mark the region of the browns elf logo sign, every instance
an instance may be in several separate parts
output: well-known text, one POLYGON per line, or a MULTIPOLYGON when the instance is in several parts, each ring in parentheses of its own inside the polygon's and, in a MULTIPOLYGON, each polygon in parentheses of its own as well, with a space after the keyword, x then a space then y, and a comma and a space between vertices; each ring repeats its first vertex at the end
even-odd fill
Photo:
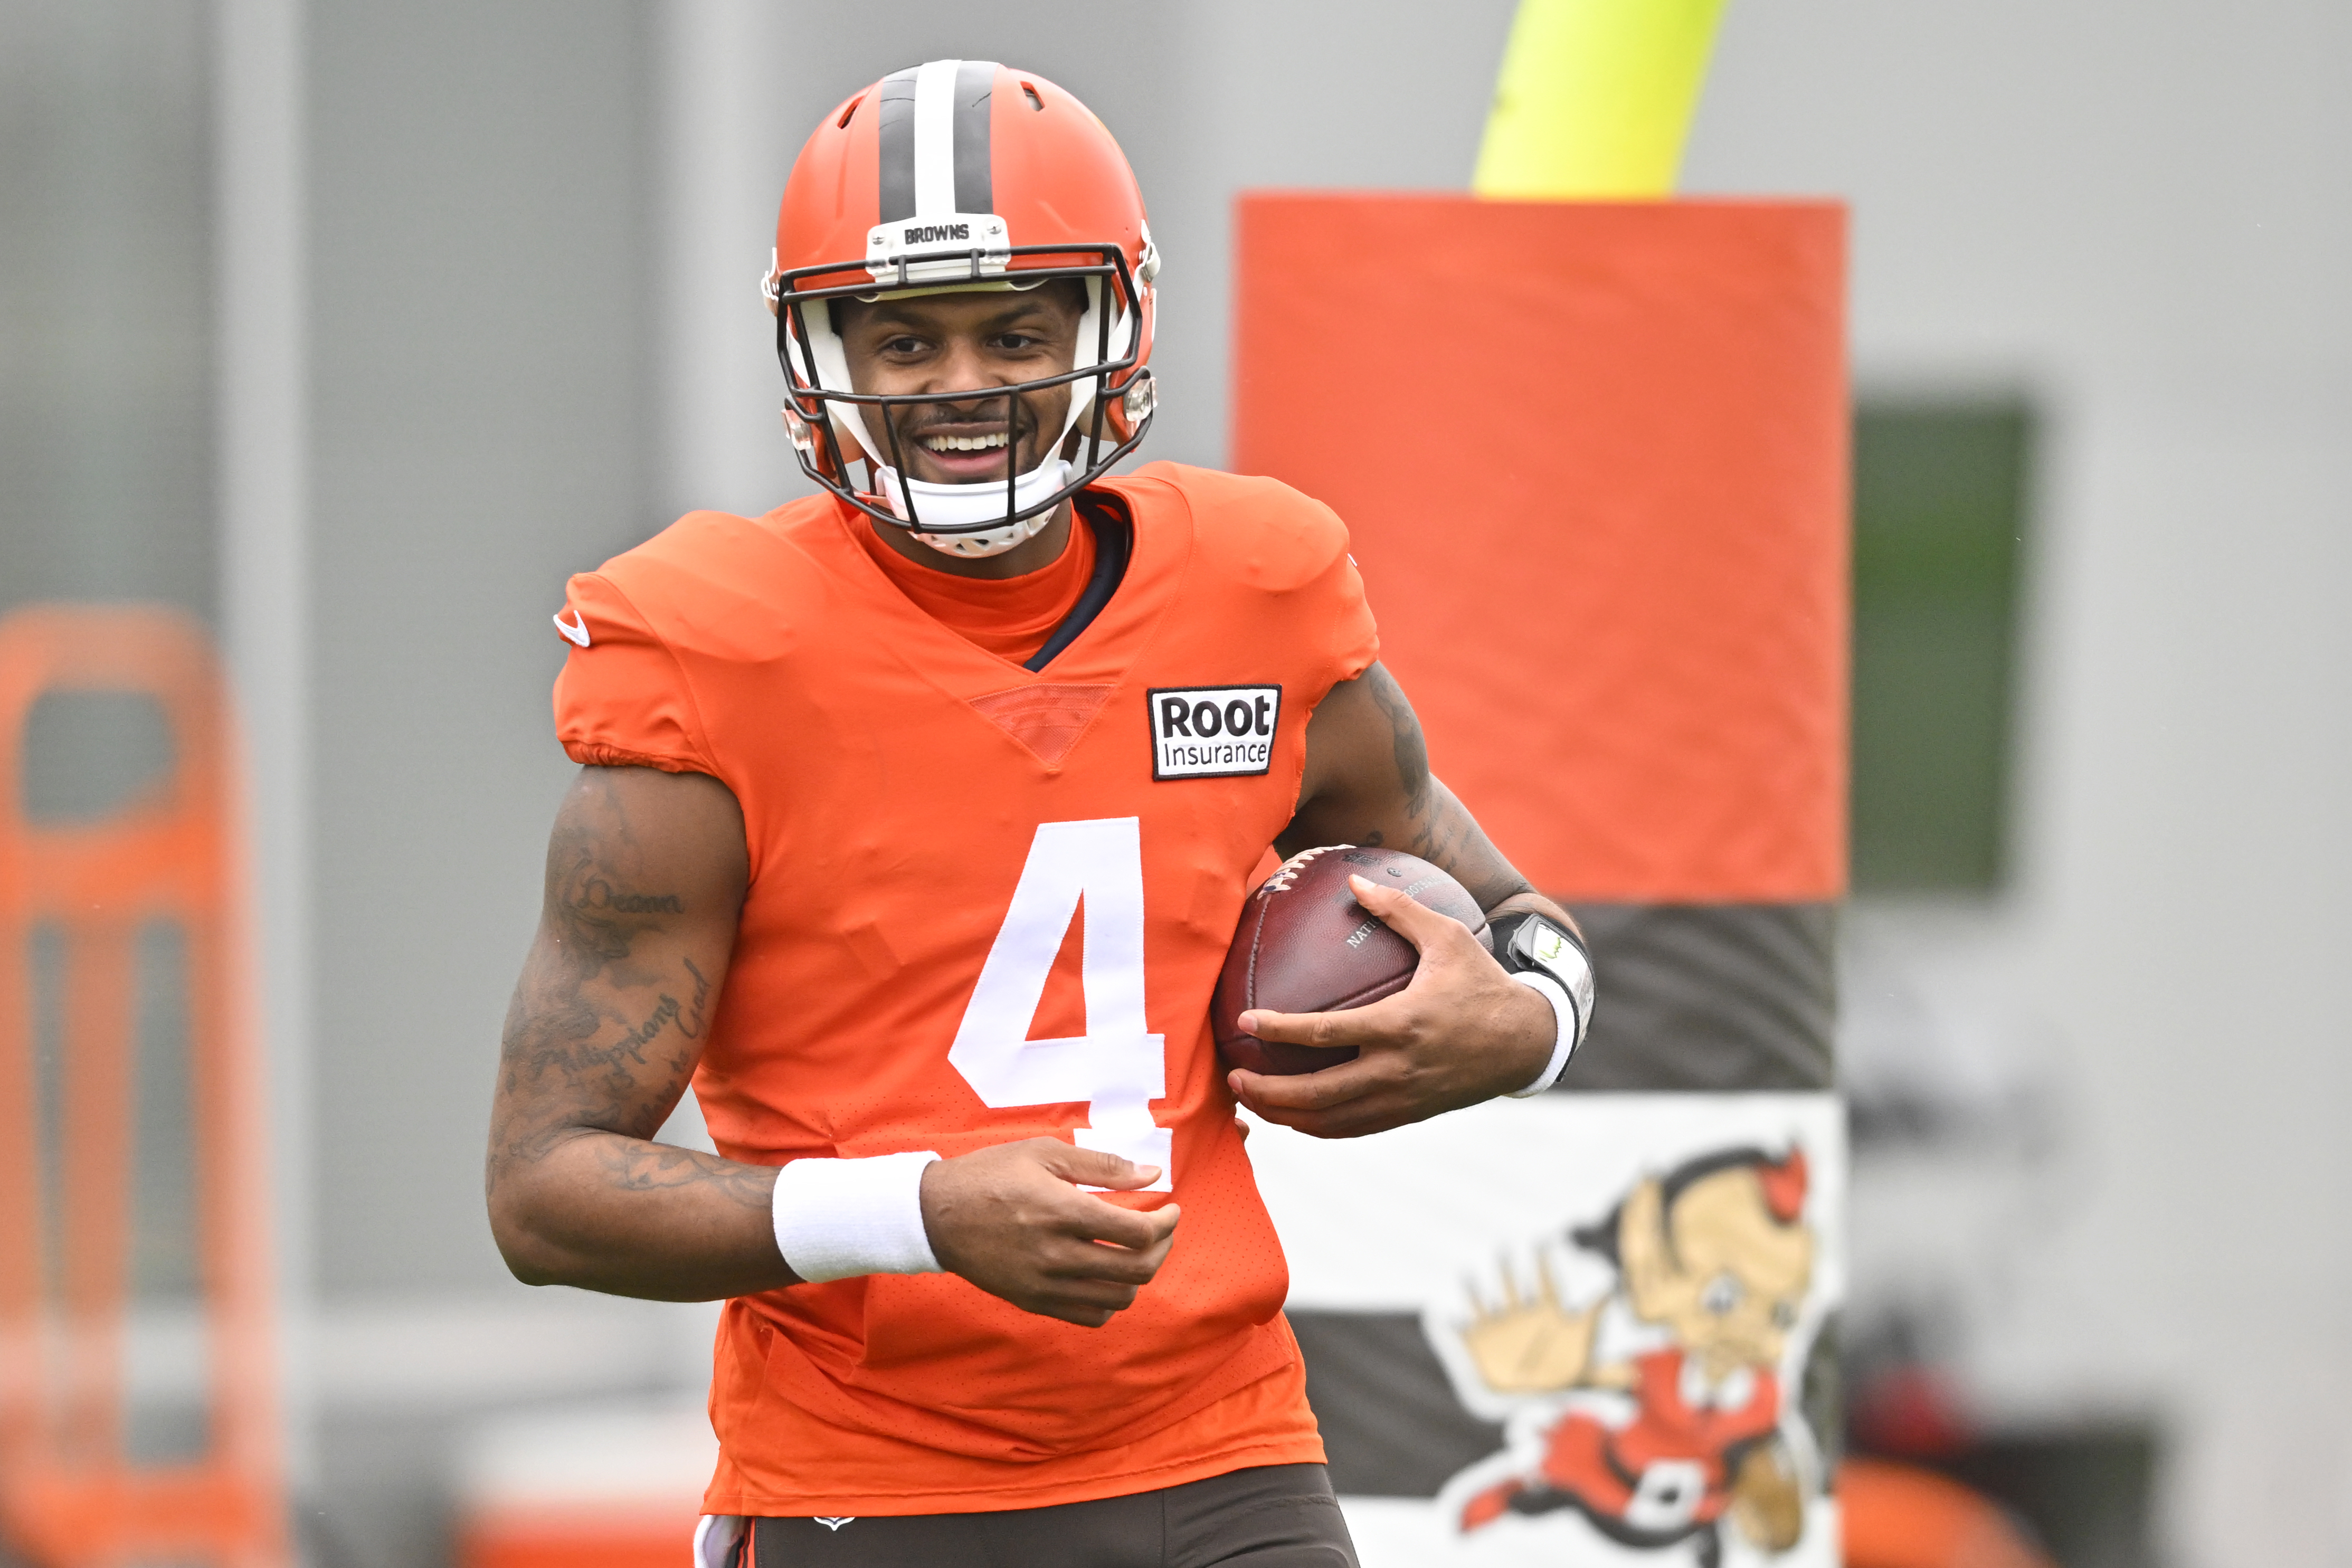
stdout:
POLYGON ((1843 1108, 1831 1092, 1618 1092, 1492 1102, 1362 1140, 1319 1141, 1270 1124, 1254 1129, 1248 1156, 1291 1265, 1288 1314, 1315 1386, 1332 1479, 1365 1560, 1468 1568, 1837 1568, 1840 1518, 1830 1451, 1830 1327, 1843 1294, 1843 1108))
POLYGON ((1559 1289, 1547 1248, 1536 1249, 1528 1281, 1507 1260, 1490 1288, 1471 1285, 1466 1301, 1430 1314, 1428 1330, 1468 1399, 1509 1412, 1507 1449, 1466 1469, 1441 1493, 1440 1516, 1464 1536, 1491 1531, 1502 1520, 1571 1512, 1607 1540, 1644 1553, 1690 1544, 1702 1563, 1720 1563, 1730 1539, 1774 1556, 1790 1552, 1805 1533, 1806 1475, 1816 1455, 1780 1385, 1791 1343, 1812 1296, 1816 1234, 1805 1216, 1809 1167, 1802 1145, 1773 1151, 1749 1145, 1705 1149, 1635 1181, 1603 1216, 1563 1228, 1566 1245, 1601 1260, 1613 1278, 1582 1301, 1559 1289))
POLYGON ((1279 721, 1282 688, 1276 684, 1224 686, 1151 689, 1148 691, 1153 778, 1159 780, 1265 775, 1270 771, 1272 747, 1279 721))

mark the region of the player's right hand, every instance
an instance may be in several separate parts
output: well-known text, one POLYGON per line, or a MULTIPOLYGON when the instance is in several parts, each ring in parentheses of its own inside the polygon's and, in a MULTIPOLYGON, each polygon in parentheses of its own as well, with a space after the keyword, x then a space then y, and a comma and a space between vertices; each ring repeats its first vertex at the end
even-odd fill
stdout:
POLYGON ((934 1255, 945 1269, 1025 1311, 1088 1327, 1100 1327, 1133 1301, 1167 1258, 1181 1210, 1171 1203, 1146 1212, 1125 1208, 1082 1190, 1079 1184, 1113 1190, 1141 1189, 1159 1177, 1158 1168, 1041 1136, 935 1162, 923 1172, 920 1193, 925 1226, 934 1255))

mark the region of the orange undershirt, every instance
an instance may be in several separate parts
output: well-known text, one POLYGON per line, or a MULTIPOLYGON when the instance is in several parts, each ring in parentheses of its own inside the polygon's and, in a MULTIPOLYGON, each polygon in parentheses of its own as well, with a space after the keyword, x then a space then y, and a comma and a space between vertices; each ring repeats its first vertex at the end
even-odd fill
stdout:
POLYGON ((1093 528, 1074 517, 1068 543, 1055 560, 1027 574, 1002 580, 966 578, 907 559, 877 536, 873 521, 860 518, 859 540, 872 559, 917 607, 987 652, 1018 664, 1035 653, 1075 606, 1095 570, 1096 545, 1093 528))

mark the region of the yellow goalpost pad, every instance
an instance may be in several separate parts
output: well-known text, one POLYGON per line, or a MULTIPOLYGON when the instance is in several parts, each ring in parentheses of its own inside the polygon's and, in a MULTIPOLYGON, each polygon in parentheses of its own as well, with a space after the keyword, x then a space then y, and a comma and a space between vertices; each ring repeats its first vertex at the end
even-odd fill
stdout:
POLYGON ((1548 200, 1655 198, 1671 195, 1725 0, 1521 0, 1511 29, 1472 185, 1480 196, 1548 200))

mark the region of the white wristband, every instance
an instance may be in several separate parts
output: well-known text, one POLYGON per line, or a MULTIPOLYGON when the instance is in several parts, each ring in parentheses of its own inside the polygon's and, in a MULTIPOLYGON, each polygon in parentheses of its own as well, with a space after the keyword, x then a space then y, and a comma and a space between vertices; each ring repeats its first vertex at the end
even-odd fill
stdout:
POLYGON ((782 1259, 803 1281, 814 1283, 867 1274, 909 1274, 942 1271, 929 1242, 921 1211, 920 1185, 923 1171, 940 1156, 927 1150, 864 1158, 802 1158, 780 1168, 771 1201, 773 1230, 782 1259))
POLYGON ((1515 1098, 1530 1097, 1552 1089, 1563 1072, 1578 1040, 1578 1019, 1574 1005, 1564 988, 1549 976, 1529 971, 1513 971, 1508 977, 1541 993, 1551 1005, 1555 1016, 1557 1034, 1553 1051, 1543 1071, 1528 1086, 1508 1095, 1515 1098))

